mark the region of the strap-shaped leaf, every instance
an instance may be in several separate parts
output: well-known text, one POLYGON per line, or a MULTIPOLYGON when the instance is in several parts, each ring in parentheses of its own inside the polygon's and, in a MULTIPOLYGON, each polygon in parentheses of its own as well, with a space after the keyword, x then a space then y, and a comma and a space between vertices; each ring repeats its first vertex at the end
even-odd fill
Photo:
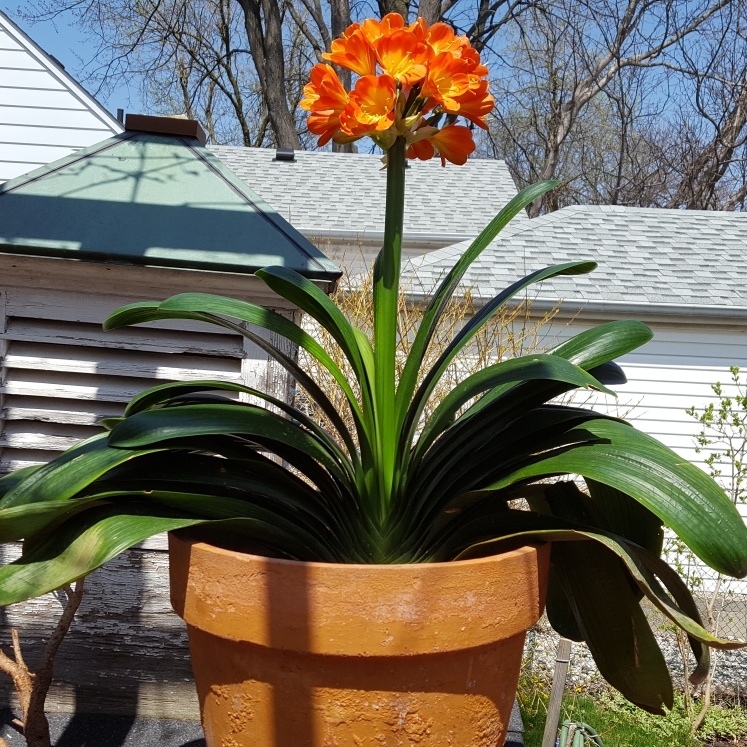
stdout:
POLYGON ((566 594, 580 631, 589 648, 602 676, 628 699, 648 712, 663 715, 664 707, 671 708, 673 704, 673 689, 666 662, 628 580, 625 567, 616 556, 597 543, 588 542, 556 543, 552 550, 553 568, 566 594))
POLYGON ((634 498, 655 514, 668 526, 707 564, 720 572, 741 578, 747 574, 747 527, 736 509, 720 487, 703 472, 651 437, 619 421, 599 419, 585 423, 567 434, 576 443, 568 448, 535 456, 526 464, 490 486, 496 488, 542 476, 577 474, 611 486, 634 498))
POLYGON ((357 400, 345 376, 331 357, 318 341, 293 322, 277 313, 258 305, 243 301, 209 294, 186 293, 173 296, 159 305, 160 311, 188 311, 232 317, 276 333, 297 344, 314 358, 330 373, 345 395, 356 415, 360 416, 357 400))
POLYGON ((551 563, 548 578, 546 605, 546 613, 551 626, 562 637, 578 642, 584 641, 584 634, 580 629, 573 609, 570 603, 562 582, 555 567, 558 563, 556 549, 561 545, 557 542, 551 549, 551 563))
POLYGON ((302 424, 326 444, 331 453, 336 455, 341 464, 351 461, 353 464, 347 467, 352 476, 356 475, 355 466, 358 462, 358 454, 354 442, 347 443, 350 455, 345 454, 327 432, 306 414, 291 404, 254 388, 229 382, 213 381, 201 381, 199 382, 174 382, 153 387, 138 395, 130 401, 125 411, 126 417, 150 409, 156 405, 173 400, 178 397, 201 392, 218 391, 230 391, 241 392, 268 402, 302 424))
MULTIPOLYGON (((214 449, 222 456, 175 450, 160 454, 158 459, 147 456, 128 462, 100 479, 88 489, 89 493, 98 491, 169 490, 180 492, 194 492, 199 491, 254 501, 284 515, 297 516, 299 520, 324 525, 346 542, 351 557, 356 557, 360 543, 359 524, 355 518, 355 504, 335 499, 340 489, 314 460, 308 459, 316 469, 310 470, 308 464, 302 463, 299 468, 308 478, 309 482, 321 482, 327 491, 317 490, 287 469, 244 445, 243 452, 228 449, 215 438, 210 438, 198 451, 214 449)), ((298 454, 290 453, 289 458, 295 462, 298 454)))
POLYGON ((447 445, 436 442, 412 476, 407 486, 410 510, 419 512, 425 524, 433 519, 436 512, 450 510, 452 498, 465 492, 507 487, 523 481, 508 481, 499 485, 493 484, 550 449, 575 444, 583 437, 574 432, 568 435, 574 426, 581 427, 592 420, 609 418, 604 414, 582 409, 548 405, 533 409, 530 416, 516 417, 523 411, 520 401, 516 410, 504 418, 497 418, 494 422, 480 423, 481 418, 475 418, 468 437, 447 445))
MULTIPOLYGON (((578 631, 587 642, 605 679, 633 702, 645 709, 659 714, 663 704, 671 709, 673 693, 667 666, 639 604, 642 594, 622 562, 610 551, 597 543, 557 543, 553 546, 552 559, 555 579, 569 609, 573 612, 578 631)), ((647 533, 629 525, 633 513, 625 502, 638 506, 645 519, 659 522, 657 517, 635 501, 617 491, 596 484, 596 499, 586 496, 573 481, 560 481, 544 487, 545 506, 553 515, 565 520, 602 528, 629 539, 620 529, 628 530, 649 540, 647 533)), ((563 606, 556 589, 555 610, 556 617, 563 606)), ((696 642, 701 654, 703 647, 696 642)), ((530 506, 536 505, 530 497, 530 506)))
POLYGON ((109 444, 120 449, 141 448, 176 439, 210 435, 241 435, 248 436, 269 448, 276 444, 284 444, 305 454, 322 464, 341 484, 353 489, 350 476, 322 441, 292 422, 261 407, 242 405, 186 405, 178 407, 144 411, 130 417, 117 425, 109 435, 109 444))
POLYGON ((65 501, 50 501, 21 505, 0 509, 0 542, 4 543, 23 539, 32 536, 63 516, 77 512, 88 505, 97 498, 89 496, 84 498, 65 501))
POLYGON ((218 456, 186 450, 173 450, 158 454, 158 459, 146 456, 128 462, 99 479, 94 488, 112 490, 111 486, 147 489, 148 484, 155 487, 178 486, 181 490, 186 485, 207 487, 213 492, 239 497, 259 494, 284 506, 287 511, 316 513, 318 506, 324 508, 329 504, 325 496, 290 471, 253 449, 245 448, 242 454, 230 453, 225 459, 222 453, 226 451, 220 443, 214 443, 218 456))
POLYGON ((121 464, 142 454, 147 454, 160 448, 152 447, 127 451, 113 448, 107 444, 108 433, 100 433, 78 444, 47 464, 29 474, 20 482, 7 492, 0 502, 0 509, 34 503, 52 501, 64 501, 74 496, 101 475, 121 464))
POLYGON ((489 366, 469 376, 456 385, 443 399, 427 422, 416 444, 414 459, 423 453, 454 419, 455 414, 466 402, 488 390, 501 385, 539 379, 563 382, 576 387, 595 389, 610 394, 614 394, 587 372, 558 356, 536 354, 511 359, 489 366))
POLYGON ((88 574, 130 547, 156 534, 201 523, 201 519, 168 516, 154 506, 139 507, 129 506, 105 506, 92 508, 78 514, 60 526, 54 534, 21 558, 0 568, 0 607, 20 602, 55 590, 88 574))
POLYGON ((632 578, 651 602, 693 639, 714 648, 729 650, 744 647, 745 641, 722 639, 712 634, 702 626, 695 602, 684 583, 667 564, 636 545, 612 534, 578 525, 556 517, 515 510, 497 512, 493 517, 485 515, 465 521, 430 558, 434 560, 459 560, 486 556, 538 541, 565 542, 595 541, 601 543, 621 560, 632 578), (667 584, 667 588, 677 599, 677 604, 673 604, 654 577, 654 575, 667 584), (678 583, 669 585, 670 577, 678 577, 678 583), (679 602, 689 598, 685 605, 679 602))
POLYGON ((104 329, 114 329, 130 325, 168 319, 188 319, 221 326, 242 336, 251 341, 287 370, 317 403, 346 443, 352 440, 346 425, 327 396, 311 377, 290 357, 277 347, 254 332, 216 314, 199 310, 202 304, 234 312, 238 318, 259 326, 264 322, 269 325, 266 329, 289 335, 289 339, 305 349, 327 368, 341 387, 350 405, 352 414, 356 423, 362 453, 365 457, 370 451, 368 444, 373 438, 368 433, 356 398, 343 374, 319 344, 299 327, 280 315, 244 302, 236 301, 223 306, 219 301, 234 301, 207 294, 181 294, 168 299, 161 304, 148 303, 136 303, 118 309, 104 323, 104 329), (254 314, 254 309, 262 311, 254 314))
POLYGON ((610 486, 587 478, 585 482, 592 500, 599 508, 604 518, 605 528, 617 535, 621 536, 653 553, 656 557, 660 557, 663 548, 664 536, 662 520, 649 509, 625 493, 610 486))
POLYGON ((28 467, 22 468, 7 474, 0 477, 0 500, 8 492, 32 474, 41 468, 42 465, 33 465, 28 467))
POLYGON ((537 198, 541 196, 559 183, 555 181, 544 181, 528 187, 515 196, 480 233, 441 282, 425 310, 399 381, 396 402, 398 417, 398 425, 402 423, 416 387, 422 365, 429 345, 451 298, 469 267, 491 243, 505 226, 517 215, 537 198))
POLYGON ((624 320, 605 323, 584 331, 557 345, 548 352, 562 357, 588 370, 618 358, 638 348, 653 339, 653 333, 647 325, 635 320, 624 320))
POLYGON ((315 284, 294 271, 278 266, 271 266, 260 269, 255 273, 265 284, 279 295, 293 303, 322 325, 332 336, 338 344, 349 361, 359 383, 365 400, 372 399, 374 384, 374 372, 368 362, 371 358, 370 343, 366 336, 357 336, 352 325, 342 312, 326 294, 315 284))
POLYGON ((597 266, 595 262, 574 262, 550 267, 536 271, 516 282, 486 304, 463 326, 428 372, 413 396, 403 422, 400 444, 400 453, 405 453, 410 446, 419 420, 426 403, 444 372, 459 353, 489 319, 513 297, 518 293, 533 284, 556 276, 582 274, 590 272, 597 266))
MULTIPOLYGON (((640 347, 652 339, 653 334, 647 326, 633 319, 602 324, 580 333, 551 349, 547 353, 561 357, 590 372, 640 347)), ((506 393, 511 387, 497 388, 484 396, 462 415, 460 421, 464 422, 476 414, 506 393)), ((511 399, 515 398, 517 391, 512 391, 511 399)), ((549 398, 556 396, 548 389, 549 398)))
MULTIPOLYGON (((76 515, 58 527, 54 534, 19 559, 0 568, 0 607, 16 603, 50 592, 89 574, 125 550, 155 534, 208 523, 256 540, 270 547, 287 547, 293 544, 292 538, 269 523, 249 518, 214 521, 170 514, 168 509, 151 504, 127 503, 93 507, 76 515)), ((312 559, 312 555, 299 543, 296 547, 299 559, 312 559)))
POLYGON ((174 490, 107 491, 96 496, 100 500, 133 500, 143 505, 145 501, 151 501, 159 505, 176 509, 179 514, 188 514, 201 519, 219 520, 243 518, 252 519, 273 527, 273 542, 277 542, 278 533, 288 538, 286 550, 291 550, 292 545, 305 547, 308 554, 328 562, 339 562, 342 556, 342 549, 335 534, 319 523, 309 521, 307 516, 302 520, 265 507, 253 501, 213 494, 174 490))

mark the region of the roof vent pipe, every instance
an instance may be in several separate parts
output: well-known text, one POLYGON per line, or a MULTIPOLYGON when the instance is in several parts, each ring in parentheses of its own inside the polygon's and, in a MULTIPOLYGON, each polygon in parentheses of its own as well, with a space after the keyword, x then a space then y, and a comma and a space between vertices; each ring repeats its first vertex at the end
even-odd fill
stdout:
POLYGON ((291 162, 295 162, 295 153, 293 148, 280 147, 276 149, 276 155, 274 161, 291 162))

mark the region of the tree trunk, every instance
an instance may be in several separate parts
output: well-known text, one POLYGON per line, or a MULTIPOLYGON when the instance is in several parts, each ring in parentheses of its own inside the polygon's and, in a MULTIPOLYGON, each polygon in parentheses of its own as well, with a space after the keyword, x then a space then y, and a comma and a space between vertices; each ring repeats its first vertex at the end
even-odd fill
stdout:
POLYGON ((718 185, 730 164, 747 122, 747 85, 743 83, 742 90, 710 143, 706 144, 701 151, 692 161, 687 168, 675 194, 667 205, 666 208, 679 208, 683 206, 689 209, 703 210, 718 209, 715 198, 718 185))
POLYGON ((238 0, 243 11, 250 52, 260 81, 277 147, 286 147, 300 150, 301 146, 292 113, 289 109, 285 86, 285 67, 281 17, 278 3, 274 0, 238 0))
POLYGON ((409 21, 409 0, 378 0, 378 4, 381 16, 383 16, 389 13, 399 13, 404 18, 406 23, 409 21))
MULTIPOLYGON (((349 0, 330 0, 331 28, 331 34, 333 39, 339 38, 351 23, 351 13, 349 0)), ((350 90, 352 86, 352 75, 350 70, 335 65, 334 67, 343 86, 346 90, 350 90)), ((346 153, 352 153, 358 151, 353 143, 339 144, 333 142, 332 147, 333 152, 346 153)))
POLYGON ((441 10, 441 0, 420 0, 418 8, 418 16, 423 18, 429 26, 440 20, 441 10))

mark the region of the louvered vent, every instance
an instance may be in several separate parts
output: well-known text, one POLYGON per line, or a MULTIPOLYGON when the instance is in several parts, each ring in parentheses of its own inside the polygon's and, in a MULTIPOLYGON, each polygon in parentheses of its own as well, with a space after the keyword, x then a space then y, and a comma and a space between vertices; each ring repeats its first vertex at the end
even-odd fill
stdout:
POLYGON ((98 324, 8 316, 6 332, 1 335, 2 375, 0 390, 0 474, 30 465, 46 462, 78 441, 100 432, 100 418, 121 415, 125 405, 134 395, 151 386, 168 381, 209 379, 242 382, 243 339, 239 335, 148 327, 104 332, 98 324))

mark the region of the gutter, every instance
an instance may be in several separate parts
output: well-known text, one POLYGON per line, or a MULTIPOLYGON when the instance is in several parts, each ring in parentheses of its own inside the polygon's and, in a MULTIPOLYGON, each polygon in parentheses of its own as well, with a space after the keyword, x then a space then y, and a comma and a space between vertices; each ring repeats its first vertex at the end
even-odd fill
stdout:
MULTIPOLYGON (((378 245, 383 243, 384 232, 369 230, 357 231, 346 229, 329 229, 302 227, 295 228, 307 238, 314 239, 347 240, 378 245)), ((419 232, 404 232, 402 236, 402 242, 416 245, 444 247, 474 239, 478 234, 454 234, 419 232)))
MULTIPOLYGON (((575 299, 565 300, 538 297, 532 301, 532 306, 540 310, 549 310, 560 304, 562 310, 573 313, 585 311, 609 315, 632 316, 637 315, 661 317, 694 321, 718 320, 747 321, 747 306, 708 305, 695 303, 688 305, 679 304, 594 300, 583 301, 575 299)), ((485 303, 487 299, 480 299, 477 304, 485 303)))
MULTIPOLYGON (((532 308, 541 311, 549 311, 559 306, 561 314, 575 316, 582 312, 606 316, 627 317, 644 316, 662 318, 672 321, 685 320, 697 323, 706 323, 712 321, 741 322, 747 321, 747 306, 708 305, 695 303, 688 305, 671 303, 612 301, 594 299, 588 300, 537 297, 530 298, 532 308)), ((420 303, 431 298, 430 293, 414 292, 408 294, 409 299, 416 303, 420 303)), ((474 297, 475 307, 480 308, 492 299, 485 297, 474 297)))

